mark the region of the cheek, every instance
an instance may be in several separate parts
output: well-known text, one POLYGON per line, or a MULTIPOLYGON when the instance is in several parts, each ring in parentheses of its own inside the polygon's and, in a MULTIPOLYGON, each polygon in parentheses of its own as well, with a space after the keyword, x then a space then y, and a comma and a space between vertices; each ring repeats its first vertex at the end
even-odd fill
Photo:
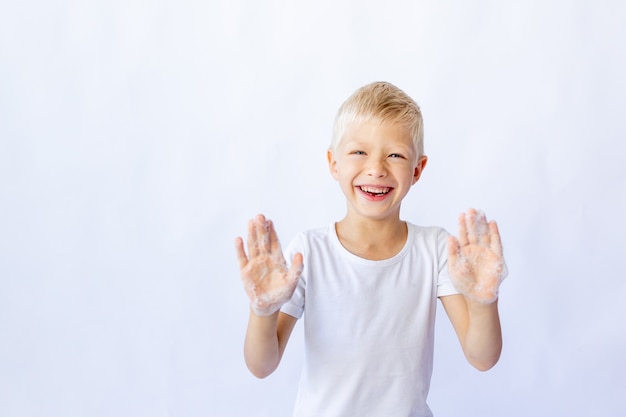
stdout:
POLYGON ((396 178, 401 179, 405 182, 413 182, 415 178, 414 173, 415 175, 415 170, 405 165, 405 166, 401 167, 397 167, 397 168, 394 173, 396 178))

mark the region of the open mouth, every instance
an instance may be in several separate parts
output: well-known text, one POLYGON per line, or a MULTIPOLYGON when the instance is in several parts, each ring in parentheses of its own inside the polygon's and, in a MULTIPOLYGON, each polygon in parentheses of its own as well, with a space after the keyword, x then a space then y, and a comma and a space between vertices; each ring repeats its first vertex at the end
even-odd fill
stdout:
POLYGON ((358 188, 364 193, 369 195, 372 196, 377 196, 375 197, 383 196, 389 193, 392 189, 393 188, 387 187, 383 187, 363 186, 359 186, 358 188))

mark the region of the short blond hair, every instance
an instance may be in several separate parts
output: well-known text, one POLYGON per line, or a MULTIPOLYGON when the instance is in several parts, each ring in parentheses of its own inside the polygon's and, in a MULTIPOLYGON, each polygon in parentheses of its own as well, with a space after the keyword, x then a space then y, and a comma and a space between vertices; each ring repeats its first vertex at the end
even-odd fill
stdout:
POLYGON ((420 109, 416 102, 402 90, 388 82, 373 82, 358 89, 341 105, 335 118, 333 129, 333 133, 330 150, 334 151, 339 146, 349 124, 373 119, 377 119, 385 123, 399 124, 406 127, 410 133, 419 158, 424 153, 423 144, 423 121, 420 109))

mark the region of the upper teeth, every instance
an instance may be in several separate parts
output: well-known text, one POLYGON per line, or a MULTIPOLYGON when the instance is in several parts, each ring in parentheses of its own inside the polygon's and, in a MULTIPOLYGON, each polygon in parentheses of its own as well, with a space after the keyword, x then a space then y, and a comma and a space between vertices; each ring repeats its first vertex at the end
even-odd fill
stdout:
POLYGON ((365 192, 379 194, 383 194, 389 192, 390 188, 388 187, 377 187, 365 186, 361 186, 361 189, 365 192))

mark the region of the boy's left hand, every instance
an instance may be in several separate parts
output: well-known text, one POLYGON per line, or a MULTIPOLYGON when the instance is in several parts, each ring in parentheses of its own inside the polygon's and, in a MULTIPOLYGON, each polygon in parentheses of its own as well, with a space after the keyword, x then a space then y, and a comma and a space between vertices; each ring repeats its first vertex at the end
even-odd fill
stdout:
POLYGON ((483 212, 471 209, 466 213, 461 214, 459 218, 459 234, 458 239, 452 236, 448 240, 448 270, 453 284, 457 290, 470 299, 486 304, 496 301, 500 284, 507 274, 498 227, 495 221, 488 222, 483 212))

